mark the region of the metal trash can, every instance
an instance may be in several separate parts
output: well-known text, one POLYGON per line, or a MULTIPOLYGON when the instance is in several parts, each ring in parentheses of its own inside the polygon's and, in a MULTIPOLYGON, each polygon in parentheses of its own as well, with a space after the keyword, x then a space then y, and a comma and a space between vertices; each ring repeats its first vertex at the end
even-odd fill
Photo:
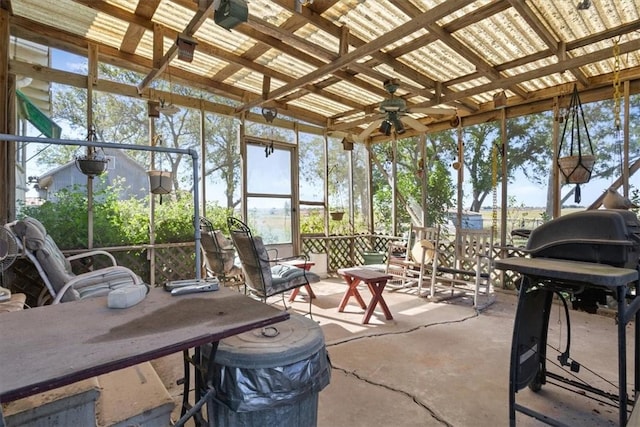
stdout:
POLYGON ((214 402, 214 418, 216 426, 228 426, 259 427, 268 426, 291 427, 312 427, 317 425, 318 393, 330 383, 331 367, 325 345, 323 332, 316 322, 300 315, 291 313, 290 320, 221 340, 214 361, 214 384, 216 391, 214 402))

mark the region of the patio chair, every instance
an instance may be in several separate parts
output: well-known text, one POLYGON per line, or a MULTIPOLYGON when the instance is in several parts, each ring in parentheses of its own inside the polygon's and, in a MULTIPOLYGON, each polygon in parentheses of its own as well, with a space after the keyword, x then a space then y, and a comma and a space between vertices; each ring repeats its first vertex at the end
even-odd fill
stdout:
POLYGON ((50 301, 54 304, 61 302, 65 302, 106 295, 112 290, 124 286, 133 285, 147 286, 138 275, 126 267, 118 266, 114 257, 108 252, 100 250, 94 250, 71 256, 65 257, 40 221, 27 217, 21 220, 6 224, 4 226, 16 236, 20 249, 36 268, 45 285, 45 289, 39 298, 38 305, 43 305, 50 301), (72 272, 71 261, 96 256, 98 255, 106 256, 113 265, 111 266, 79 274, 72 272))
POLYGON ((397 242, 391 242, 389 246, 389 253, 387 259, 387 273, 400 280, 402 287, 415 286, 417 283, 417 294, 422 297, 423 282, 426 277, 432 282, 432 272, 436 270, 438 261, 438 251, 440 235, 440 227, 425 227, 412 225, 406 244, 401 248, 397 242))
MULTIPOLYGON (((282 258, 277 258, 271 259, 264 245, 261 237, 252 235, 250 228, 240 220, 233 217, 228 217, 228 225, 230 234, 239 256, 244 273, 245 283, 250 292, 265 302, 268 297, 282 295, 284 304, 284 293, 299 287, 320 281, 320 277, 307 269, 285 264, 281 262, 295 259, 300 260, 301 256, 282 258)), ((309 298, 309 313, 311 316, 311 298, 309 298)))
POLYGON ((494 268, 493 263, 493 234, 491 230, 481 229, 469 229, 457 228, 454 243, 454 256, 452 261, 445 260, 444 254, 440 257, 432 278, 432 286, 430 296, 435 297, 435 287, 443 283, 453 296, 456 289, 461 290, 473 296, 473 305, 478 312, 482 311, 495 301, 491 280, 494 268), (480 301, 482 295, 484 301, 480 301))
POLYGON ((244 284, 244 280, 241 267, 235 265, 236 251, 232 241, 226 238, 223 234, 221 230, 216 230, 208 219, 204 217, 200 217, 201 245, 203 260, 204 272, 208 277, 215 276, 224 286, 236 286, 239 291, 244 284))

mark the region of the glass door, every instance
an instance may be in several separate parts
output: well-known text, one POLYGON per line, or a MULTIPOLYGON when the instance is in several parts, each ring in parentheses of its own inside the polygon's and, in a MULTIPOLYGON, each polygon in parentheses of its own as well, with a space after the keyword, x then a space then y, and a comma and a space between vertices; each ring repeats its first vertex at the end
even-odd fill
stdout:
POLYGON ((248 141, 246 147, 246 198, 245 203, 247 215, 247 222, 253 233, 262 237, 265 244, 272 245, 292 245, 297 238, 293 230, 297 224, 298 218, 294 215, 298 201, 293 192, 294 184, 293 164, 296 157, 296 146, 256 143, 248 141))

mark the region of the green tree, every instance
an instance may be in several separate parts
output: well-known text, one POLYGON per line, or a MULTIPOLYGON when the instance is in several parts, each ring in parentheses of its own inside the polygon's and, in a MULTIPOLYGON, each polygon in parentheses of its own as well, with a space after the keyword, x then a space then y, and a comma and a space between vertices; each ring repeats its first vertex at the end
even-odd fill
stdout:
POLYGON ((421 173, 427 173, 426 199, 424 205, 426 209, 427 225, 443 224, 447 208, 452 207, 453 199, 452 181, 446 165, 436 147, 440 146, 439 139, 446 140, 448 135, 432 135, 425 148, 427 156, 426 160, 421 158, 422 150, 419 144, 419 138, 405 138, 397 140, 396 158, 393 158, 391 143, 384 143, 373 145, 372 150, 377 161, 375 163, 381 167, 374 167, 373 177, 374 197, 374 208, 376 220, 376 229, 381 230, 384 224, 384 231, 388 232, 392 230, 391 218, 392 198, 392 189, 390 180, 392 173, 391 163, 395 160, 397 171, 397 186, 401 200, 397 200, 396 203, 404 202, 404 206, 397 210, 399 224, 407 229, 412 220, 409 210, 422 205, 422 182, 421 173))

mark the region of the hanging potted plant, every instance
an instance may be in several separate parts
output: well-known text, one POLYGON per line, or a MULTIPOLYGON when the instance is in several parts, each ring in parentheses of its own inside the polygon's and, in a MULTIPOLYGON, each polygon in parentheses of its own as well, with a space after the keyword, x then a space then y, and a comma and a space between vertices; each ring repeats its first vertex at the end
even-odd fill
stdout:
MULTIPOLYGON (((149 182, 149 189, 152 194, 157 194, 161 195, 170 193, 172 188, 172 175, 171 171, 162 170, 162 165, 160 165, 161 169, 152 169, 147 171, 149 182)), ((152 140, 152 146, 162 145, 162 139, 160 135, 155 135, 152 140)), ((154 163, 152 159, 152 168, 154 163)))
POLYGON ((576 204, 580 202, 580 189, 579 185, 589 181, 595 161, 595 157, 587 126, 585 121, 581 103, 576 85, 574 85, 573 93, 564 126, 558 150, 557 165, 564 179, 564 183, 576 184, 575 199, 576 204))
POLYGON ((147 172, 149 179, 149 189, 152 194, 167 194, 171 192, 172 184, 172 174, 170 171, 158 170, 148 170, 147 172))
POLYGON ((557 163, 564 178, 566 183, 577 184, 585 183, 589 181, 592 169, 595 162, 595 157, 584 116, 576 84, 574 88, 571 100, 559 146, 557 163), (583 138, 586 138, 589 151, 585 150, 583 138), (568 141, 568 146, 564 143, 568 141))
MULTIPOLYGON (((94 146, 87 146, 85 154, 75 154, 75 162, 76 166, 82 173, 90 178, 103 174, 107 169, 108 161, 109 161, 102 148, 92 147, 94 146)), ((91 127, 88 132, 87 141, 95 141, 95 130, 91 127)))
MULTIPOLYGON (((329 213, 331 219, 335 221, 342 221, 345 211, 342 203, 342 199, 339 188, 340 184, 340 181, 337 177, 334 182, 336 183, 334 187, 336 198, 337 206, 332 209, 329 213)), ((327 175, 331 176, 333 171, 337 173, 337 169, 338 165, 337 164, 333 166, 329 170, 327 175)))
POLYGON ((331 211, 330 214, 332 220, 338 221, 342 220, 345 212, 340 208, 337 208, 340 210, 331 211))

